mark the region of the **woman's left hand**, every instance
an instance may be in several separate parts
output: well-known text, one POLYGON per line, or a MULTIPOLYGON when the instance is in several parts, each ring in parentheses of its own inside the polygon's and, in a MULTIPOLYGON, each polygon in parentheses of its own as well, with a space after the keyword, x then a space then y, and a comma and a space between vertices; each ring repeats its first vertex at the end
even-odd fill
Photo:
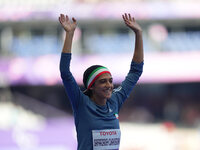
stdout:
POLYGON ((127 26, 135 32, 135 33, 143 31, 142 30, 142 29, 139 24, 135 21, 134 17, 131 17, 131 15, 129 13, 128 16, 126 12, 124 15, 122 15, 124 22, 127 26))

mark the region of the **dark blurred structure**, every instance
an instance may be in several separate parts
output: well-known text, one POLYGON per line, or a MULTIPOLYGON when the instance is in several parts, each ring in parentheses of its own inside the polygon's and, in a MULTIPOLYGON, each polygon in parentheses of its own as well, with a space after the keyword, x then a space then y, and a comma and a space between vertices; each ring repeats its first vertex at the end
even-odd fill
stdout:
MULTIPOLYGON (((138 84, 134 89, 130 97, 126 102, 122 108, 120 115, 120 120, 123 121, 145 123, 152 123, 169 121, 181 126, 191 127, 195 127, 199 125, 200 117, 200 92, 199 94, 200 84, 198 83, 181 83, 179 84, 138 84)), ((62 85, 56 86, 14 86, 10 87, 11 91, 15 98, 15 94, 20 93, 28 96, 55 107, 68 113, 72 114, 71 106, 66 94, 62 85)), ((12 102, 15 102, 14 98, 12 102)))

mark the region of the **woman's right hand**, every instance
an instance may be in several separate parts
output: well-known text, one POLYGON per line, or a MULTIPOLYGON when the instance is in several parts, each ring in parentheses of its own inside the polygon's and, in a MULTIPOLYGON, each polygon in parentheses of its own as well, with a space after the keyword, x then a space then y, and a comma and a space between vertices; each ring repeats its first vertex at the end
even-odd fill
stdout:
POLYGON ((71 33, 69 32, 74 32, 74 30, 75 30, 77 25, 76 20, 73 16, 72 21, 71 23, 69 19, 69 18, 66 14, 66 16, 62 14, 60 14, 59 21, 64 29, 65 31, 71 33))

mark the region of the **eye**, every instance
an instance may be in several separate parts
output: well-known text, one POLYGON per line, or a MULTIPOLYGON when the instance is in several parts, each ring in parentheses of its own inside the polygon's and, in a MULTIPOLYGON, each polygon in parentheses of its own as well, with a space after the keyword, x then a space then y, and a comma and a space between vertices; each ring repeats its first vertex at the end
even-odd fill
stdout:
POLYGON ((102 79, 101 78, 100 83, 105 83, 106 81, 106 79, 102 79))
POLYGON ((108 82, 113 83, 113 79, 112 78, 108 80, 110 81, 108 82))

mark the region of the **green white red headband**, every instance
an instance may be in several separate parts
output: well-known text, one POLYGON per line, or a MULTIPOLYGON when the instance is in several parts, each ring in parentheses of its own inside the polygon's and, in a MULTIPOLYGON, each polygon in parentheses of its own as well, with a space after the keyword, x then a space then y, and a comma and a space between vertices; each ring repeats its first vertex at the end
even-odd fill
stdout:
POLYGON ((110 71, 105 67, 99 67, 97 68, 93 71, 92 72, 89 76, 87 82, 86 81, 87 89, 88 89, 92 86, 96 79, 101 75, 105 73, 109 73, 111 75, 110 71))

